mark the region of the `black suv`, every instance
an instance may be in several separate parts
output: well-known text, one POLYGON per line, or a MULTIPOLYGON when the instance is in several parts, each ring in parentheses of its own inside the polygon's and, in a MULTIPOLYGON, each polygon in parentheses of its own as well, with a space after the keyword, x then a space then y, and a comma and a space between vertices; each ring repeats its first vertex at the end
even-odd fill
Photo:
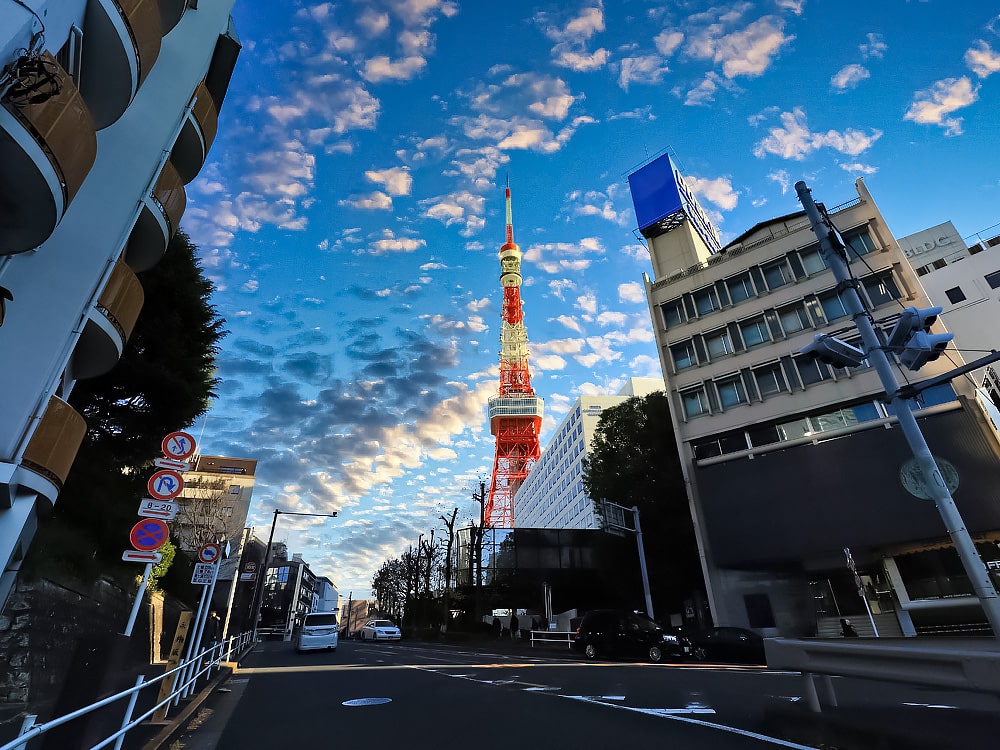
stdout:
POLYGON ((686 643, 666 631, 647 616, 626 610, 602 609, 587 612, 576 632, 573 646, 588 659, 610 656, 634 657, 654 662, 661 662, 666 654, 681 656, 687 652, 686 643))

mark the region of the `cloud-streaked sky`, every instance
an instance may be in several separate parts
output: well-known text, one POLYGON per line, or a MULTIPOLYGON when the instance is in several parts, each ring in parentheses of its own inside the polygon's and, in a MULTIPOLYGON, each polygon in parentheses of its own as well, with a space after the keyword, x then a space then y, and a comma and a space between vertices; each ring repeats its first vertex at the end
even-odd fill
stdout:
POLYGON ((790 185, 802 178, 828 206, 854 198, 853 180, 862 175, 897 237, 951 220, 964 237, 1000 222, 1000 21, 996 7, 973 0, 658 2, 639 0, 493 3, 452 0, 364 0, 321 3, 237 0, 233 13, 243 48, 207 167, 191 186, 184 226, 198 244, 229 331, 219 360, 220 394, 206 420, 193 427, 203 453, 259 459, 251 522, 264 537, 274 509, 340 513, 337 519, 282 516, 275 536, 354 598, 368 596, 373 570, 442 523, 437 518, 457 506, 461 525, 478 513, 470 495, 492 472, 494 444, 485 415, 486 399, 497 389, 500 301, 498 250, 504 239, 503 180, 510 174, 516 240, 524 252, 522 289, 535 390, 547 403, 542 444, 579 394, 615 393, 628 376, 661 375, 640 277, 652 267, 638 235, 625 175, 651 157, 669 148, 726 242, 762 220, 800 209, 790 185))

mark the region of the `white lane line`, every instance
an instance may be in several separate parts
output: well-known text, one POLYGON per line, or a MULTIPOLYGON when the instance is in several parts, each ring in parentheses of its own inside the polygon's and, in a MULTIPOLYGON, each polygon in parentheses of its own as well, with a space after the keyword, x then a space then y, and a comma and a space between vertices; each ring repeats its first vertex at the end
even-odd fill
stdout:
POLYGON ((903 702, 902 705, 916 707, 922 707, 936 709, 957 709, 957 706, 938 704, 932 704, 909 702, 903 702))
POLYGON ((558 691, 562 689, 558 687, 534 686, 536 687, 530 687, 522 689, 528 692, 535 692, 558 691))
POLYGON ((557 695, 557 697, 569 698, 615 709, 640 713, 670 720, 704 727, 755 739, 795 750, 818 750, 818 748, 795 743, 726 725, 709 722, 669 713, 662 713, 660 709, 645 709, 600 702, 584 696, 573 696, 557 695))

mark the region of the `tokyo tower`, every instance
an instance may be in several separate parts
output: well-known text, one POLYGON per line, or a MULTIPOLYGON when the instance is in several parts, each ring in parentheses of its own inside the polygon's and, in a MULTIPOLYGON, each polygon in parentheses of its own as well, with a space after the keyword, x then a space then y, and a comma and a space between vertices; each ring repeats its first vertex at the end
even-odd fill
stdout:
POLYGON ((488 406, 491 433, 496 437, 496 453, 489 496, 484 513, 485 525, 492 528, 514 528, 513 497, 540 455, 539 436, 543 413, 543 400, 535 395, 530 383, 526 329, 524 325, 520 288, 522 280, 520 270, 521 250, 513 240, 511 198, 509 179, 505 190, 506 208, 506 241, 499 253, 503 299, 500 344, 500 380, 498 393, 489 399, 488 406))

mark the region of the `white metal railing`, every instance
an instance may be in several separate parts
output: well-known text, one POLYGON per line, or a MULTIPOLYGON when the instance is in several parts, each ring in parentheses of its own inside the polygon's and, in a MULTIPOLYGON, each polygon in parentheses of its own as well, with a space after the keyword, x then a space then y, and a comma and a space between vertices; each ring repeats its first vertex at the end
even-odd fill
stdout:
POLYGON ((25 718, 17 738, 1 746, 0 750, 22 750, 30 740, 100 709, 120 701, 127 701, 120 729, 89 748, 95 750, 111 746, 116 750, 121 750, 126 734, 161 709, 164 717, 171 704, 177 705, 181 696, 191 691, 202 676, 211 677, 212 670, 221 671, 223 661, 231 661, 234 655, 242 654, 249 647, 253 635, 251 631, 215 644, 172 669, 148 681, 144 675, 139 675, 133 687, 65 715, 43 723, 36 723, 38 715, 29 715, 25 718), (170 694, 141 715, 132 717, 140 692, 152 686, 158 686, 165 680, 173 680, 170 694))
MULTIPOLYGON (((573 643, 574 632, 568 631, 532 630, 530 633, 531 648, 535 646, 536 641, 542 644, 549 644, 553 643, 558 644, 565 643, 567 648, 571 648, 573 643)), ((0 748, 0 750, 5 750, 5 748, 0 748)))

